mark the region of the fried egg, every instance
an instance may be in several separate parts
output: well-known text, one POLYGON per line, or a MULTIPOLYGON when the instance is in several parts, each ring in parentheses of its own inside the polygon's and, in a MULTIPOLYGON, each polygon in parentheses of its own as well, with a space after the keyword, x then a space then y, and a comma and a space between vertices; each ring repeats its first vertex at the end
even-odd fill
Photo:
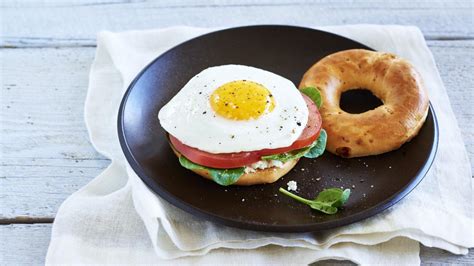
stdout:
POLYGON ((208 68, 196 75, 159 111, 158 118, 162 127, 169 133, 187 145, 211 153, 227 153, 251 151, 288 147, 300 136, 308 121, 308 109, 302 95, 292 82, 282 76, 257 68, 241 65, 223 65, 208 68))

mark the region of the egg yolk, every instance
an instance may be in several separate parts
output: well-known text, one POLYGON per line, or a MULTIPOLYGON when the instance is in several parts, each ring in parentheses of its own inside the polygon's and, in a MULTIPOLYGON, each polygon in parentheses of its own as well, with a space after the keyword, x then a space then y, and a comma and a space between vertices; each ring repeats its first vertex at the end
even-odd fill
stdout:
POLYGON ((216 89, 210 96, 210 104, 215 113, 225 118, 235 120, 245 120, 256 119, 264 114, 271 112, 275 106, 274 98, 270 91, 262 85, 258 83, 246 80, 239 80, 226 83, 216 89))

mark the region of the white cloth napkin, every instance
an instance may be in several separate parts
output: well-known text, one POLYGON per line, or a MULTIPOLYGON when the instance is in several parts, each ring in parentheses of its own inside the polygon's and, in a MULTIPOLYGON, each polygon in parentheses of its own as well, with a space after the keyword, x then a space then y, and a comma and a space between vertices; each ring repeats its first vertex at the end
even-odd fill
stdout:
POLYGON ((431 54, 420 31, 414 27, 361 25, 319 28, 357 40, 377 50, 391 52, 412 61, 423 77, 438 118, 440 133, 439 148, 435 162, 428 174, 418 187, 397 205, 374 217, 351 225, 318 233, 283 234, 255 232, 226 227, 197 218, 172 206, 149 190, 128 166, 120 149, 116 130, 117 112, 121 98, 129 83, 144 66, 164 51, 183 41, 211 31, 207 29, 184 27, 175 27, 161 30, 133 31, 119 33, 103 32, 98 35, 98 45, 95 59, 91 68, 89 88, 85 108, 85 118, 91 141, 97 150, 113 161, 106 170, 84 187, 69 197, 60 207, 53 226, 51 241, 46 260, 48 264, 64 263, 185 264, 220 264, 257 265, 261 264, 284 265, 306 264, 322 259, 348 259, 361 264, 419 264, 419 241, 427 246, 441 248, 456 254, 467 254, 467 248, 474 246, 473 197, 473 183, 466 151, 444 87, 431 54))

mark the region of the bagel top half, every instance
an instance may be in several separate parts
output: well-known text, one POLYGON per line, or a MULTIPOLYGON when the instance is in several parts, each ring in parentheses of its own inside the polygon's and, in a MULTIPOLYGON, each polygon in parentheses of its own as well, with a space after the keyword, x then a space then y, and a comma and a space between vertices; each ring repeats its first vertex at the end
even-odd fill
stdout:
POLYGON ((392 54, 359 49, 352 49, 339 52, 329 55, 316 63, 305 73, 299 86, 301 88, 310 86, 320 88, 323 104, 320 110, 323 121, 323 128, 327 131, 328 137, 326 149, 335 154, 344 157, 356 157, 380 154, 396 149, 417 135, 427 116, 429 101, 426 89, 419 74, 410 63, 392 54), (363 113, 357 114, 348 113, 342 110, 339 105, 341 94, 346 91, 359 88, 368 89, 383 102, 381 106, 363 113))

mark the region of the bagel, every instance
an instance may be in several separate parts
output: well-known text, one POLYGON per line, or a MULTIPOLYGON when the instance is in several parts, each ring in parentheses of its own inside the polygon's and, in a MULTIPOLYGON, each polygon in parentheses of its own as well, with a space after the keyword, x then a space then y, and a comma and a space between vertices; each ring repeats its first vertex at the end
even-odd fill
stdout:
MULTIPOLYGON (((282 167, 274 167, 263 169, 258 169, 252 173, 246 173, 241 176, 233 185, 249 186, 250 185, 262 184, 273 183, 286 174, 296 165, 299 159, 293 159, 295 160, 290 160, 284 163, 282 167)), ((212 178, 207 170, 201 169, 192 169, 191 171, 207 179, 212 180, 212 178)), ((182 155, 169 143, 175 155, 179 158, 182 155)))
POLYGON ((417 135, 427 116, 429 105, 428 95, 420 76, 410 63, 392 54, 359 49, 353 49, 335 53, 325 57, 312 66, 304 75, 299 86, 300 88, 309 87, 316 87, 320 89, 323 104, 320 110, 323 122, 323 127, 326 131, 328 136, 326 149, 332 153, 344 157, 357 157, 381 154, 397 149, 417 135), (341 95, 345 91, 362 88, 370 91, 383 102, 381 106, 363 113, 353 114, 343 111, 339 106, 341 95))

